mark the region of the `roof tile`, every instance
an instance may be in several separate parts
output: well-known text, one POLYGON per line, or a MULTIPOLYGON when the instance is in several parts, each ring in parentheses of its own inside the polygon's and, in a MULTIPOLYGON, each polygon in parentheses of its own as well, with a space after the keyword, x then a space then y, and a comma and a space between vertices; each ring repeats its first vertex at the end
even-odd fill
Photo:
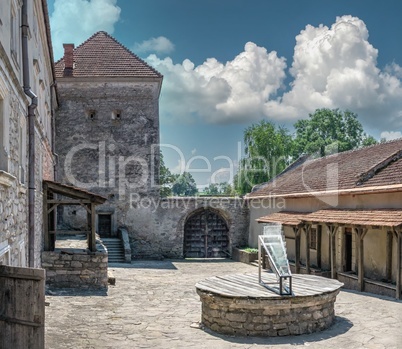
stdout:
MULTIPOLYGON (((101 31, 96 33, 79 46, 74 49, 74 64, 73 77, 157 77, 161 79, 162 75, 120 43, 106 32, 101 31)), ((55 71, 57 79, 63 77, 64 63, 64 58, 61 59, 55 63, 55 71)))
POLYGON ((402 184, 402 160, 401 156, 402 144, 402 138, 398 140, 387 142, 351 151, 344 152, 317 159, 310 159, 287 171, 286 170, 271 181, 256 187, 256 190, 247 195, 250 198, 263 196, 278 195, 305 194, 335 190, 345 190, 363 187, 382 186, 388 186, 396 184, 402 184))

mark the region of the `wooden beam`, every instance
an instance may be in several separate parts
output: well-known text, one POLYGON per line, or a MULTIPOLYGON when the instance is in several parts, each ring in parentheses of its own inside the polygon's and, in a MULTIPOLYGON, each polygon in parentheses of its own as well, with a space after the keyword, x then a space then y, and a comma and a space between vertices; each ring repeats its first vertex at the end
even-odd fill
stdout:
POLYGON ((51 199, 53 200, 48 200, 48 203, 51 204, 70 205, 75 205, 90 204, 91 202, 90 200, 86 200, 70 199, 64 199, 60 200, 56 199, 51 199))
POLYGON ((81 204, 81 206, 85 208, 88 214, 89 212, 91 215, 91 211, 90 204, 89 205, 87 204, 81 204))
POLYGON ((300 272, 300 229, 298 228, 294 228, 295 238, 295 270, 296 274, 299 274, 300 272))
POLYGON ((321 269, 322 265, 322 227, 321 225, 317 225, 317 265, 318 269, 321 269))
POLYGON ((95 252, 96 250, 96 225, 95 227, 96 220, 96 216, 95 205, 93 202, 91 205, 91 232, 89 236, 90 236, 89 247, 90 251, 95 252))
POLYGON ((327 229, 329 233, 330 241, 330 256, 331 272, 331 276, 332 280, 337 278, 336 267, 336 242, 335 238, 336 236, 336 232, 338 228, 338 226, 334 225, 327 225, 327 229))
POLYGON ((43 188, 43 219, 44 239, 44 251, 49 251, 50 249, 49 229, 48 216, 48 207, 47 200, 48 192, 47 185, 44 185, 43 188))
POLYGON ((359 247, 358 262, 358 285, 359 291, 364 291, 364 237, 366 234, 368 230, 367 228, 365 229, 358 228, 357 230, 358 234, 358 243, 359 247))
MULTIPOLYGON (((58 204, 54 204, 51 208, 47 210, 48 215, 49 214, 56 208, 57 208, 58 204)), ((49 200, 47 200, 48 205, 49 204, 49 200)))
POLYGON ((391 231, 387 231, 386 234, 386 239, 387 237, 386 244, 386 277, 387 281, 391 282, 392 276, 392 254, 393 238, 393 234, 391 231))
POLYGON ((401 278, 402 280, 401 273, 401 257, 402 259, 401 252, 401 241, 402 239, 400 227, 397 231, 397 264, 396 283, 396 297, 397 299, 401 299, 401 278))
POLYGON ((306 273, 309 274, 310 274, 310 245, 309 247, 311 229, 311 225, 307 225, 305 228, 306 246, 306 273))
POLYGON ((85 234, 87 235, 91 233, 91 231, 82 231, 76 230, 78 231, 68 230, 53 230, 49 231, 49 234, 56 234, 63 235, 61 234, 70 235, 76 235, 85 234))

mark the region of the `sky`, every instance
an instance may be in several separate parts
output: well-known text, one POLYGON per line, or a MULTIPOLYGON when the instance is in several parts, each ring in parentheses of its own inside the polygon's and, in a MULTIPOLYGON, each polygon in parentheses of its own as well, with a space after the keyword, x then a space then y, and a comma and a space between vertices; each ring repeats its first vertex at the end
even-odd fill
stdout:
POLYGON ((295 121, 306 118, 318 108, 338 108, 356 112, 366 132, 377 138, 395 139, 402 136, 402 23, 400 19, 402 4, 400 0, 340 0, 334 1, 320 0, 117 0, 48 0, 55 60, 63 55, 62 43, 71 43, 78 45, 100 29, 106 31, 164 75, 160 101, 161 146, 167 166, 174 172, 189 170, 201 188, 212 182, 231 181, 239 160, 243 153, 243 133, 245 128, 264 119, 286 127, 292 132, 295 121))

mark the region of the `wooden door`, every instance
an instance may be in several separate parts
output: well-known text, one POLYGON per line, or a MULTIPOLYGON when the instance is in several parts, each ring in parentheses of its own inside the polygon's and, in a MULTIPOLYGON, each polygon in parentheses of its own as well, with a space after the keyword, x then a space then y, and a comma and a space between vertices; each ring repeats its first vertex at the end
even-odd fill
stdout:
POLYGON ((352 271, 352 235, 351 231, 346 231, 345 234, 345 245, 344 243, 345 251, 344 255, 345 257, 344 266, 344 270, 345 272, 352 271))
POLYGON ((20 268, 0 265, 0 349, 19 348, 25 348, 44 349, 45 312, 45 273, 44 269, 20 268))
POLYGON ((211 210, 205 210, 191 216, 187 221, 185 225, 184 238, 184 256, 188 258, 198 258, 229 257, 229 244, 228 229, 225 221, 219 214, 211 210))
POLYGON ((100 236, 106 238, 111 237, 111 214, 99 214, 98 217, 98 232, 100 236))

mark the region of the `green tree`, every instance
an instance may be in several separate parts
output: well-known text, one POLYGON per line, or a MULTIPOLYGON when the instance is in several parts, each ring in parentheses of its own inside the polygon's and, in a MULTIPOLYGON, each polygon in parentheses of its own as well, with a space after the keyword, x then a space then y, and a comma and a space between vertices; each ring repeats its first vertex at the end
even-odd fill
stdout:
POLYGON ((218 184, 214 183, 210 183, 208 187, 205 188, 205 193, 208 195, 215 195, 220 194, 220 193, 219 189, 218 184))
POLYGON ((298 158, 301 154, 316 154, 320 157, 334 153, 349 150, 376 143, 374 138, 364 133, 363 128, 357 117, 357 114, 350 111, 342 111, 338 109, 317 109, 313 114, 309 114, 309 118, 297 121, 294 125, 296 132, 294 143, 294 148, 293 155, 294 159, 298 158))
POLYGON ((232 185, 230 183, 226 182, 222 182, 218 184, 219 188, 219 193, 223 195, 230 196, 232 196, 236 194, 234 189, 232 185))
POLYGON ((257 124, 254 124, 246 129, 244 133, 245 151, 245 158, 241 160, 234 184, 236 191, 240 194, 249 193, 254 185, 269 181, 283 170, 290 162, 293 146, 293 140, 287 129, 283 127, 278 127, 271 122, 263 120, 257 124))
POLYGON ((159 174, 160 196, 163 197, 167 197, 172 195, 172 190, 171 188, 173 183, 175 179, 175 177, 165 165, 164 160, 164 158, 162 152, 160 152, 160 170, 159 174))
POLYGON ((192 196, 197 195, 198 191, 195 180, 189 172, 182 172, 184 173, 180 175, 176 178, 174 183, 172 187, 172 192, 174 195, 181 196, 192 196))
POLYGON ((219 195, 232 196, 236 194, 234 189, 232 185, 227 182, 223 182, 219 183, 210 183, 208 187, 205 188, 205 194, 210 195, 219 195))

